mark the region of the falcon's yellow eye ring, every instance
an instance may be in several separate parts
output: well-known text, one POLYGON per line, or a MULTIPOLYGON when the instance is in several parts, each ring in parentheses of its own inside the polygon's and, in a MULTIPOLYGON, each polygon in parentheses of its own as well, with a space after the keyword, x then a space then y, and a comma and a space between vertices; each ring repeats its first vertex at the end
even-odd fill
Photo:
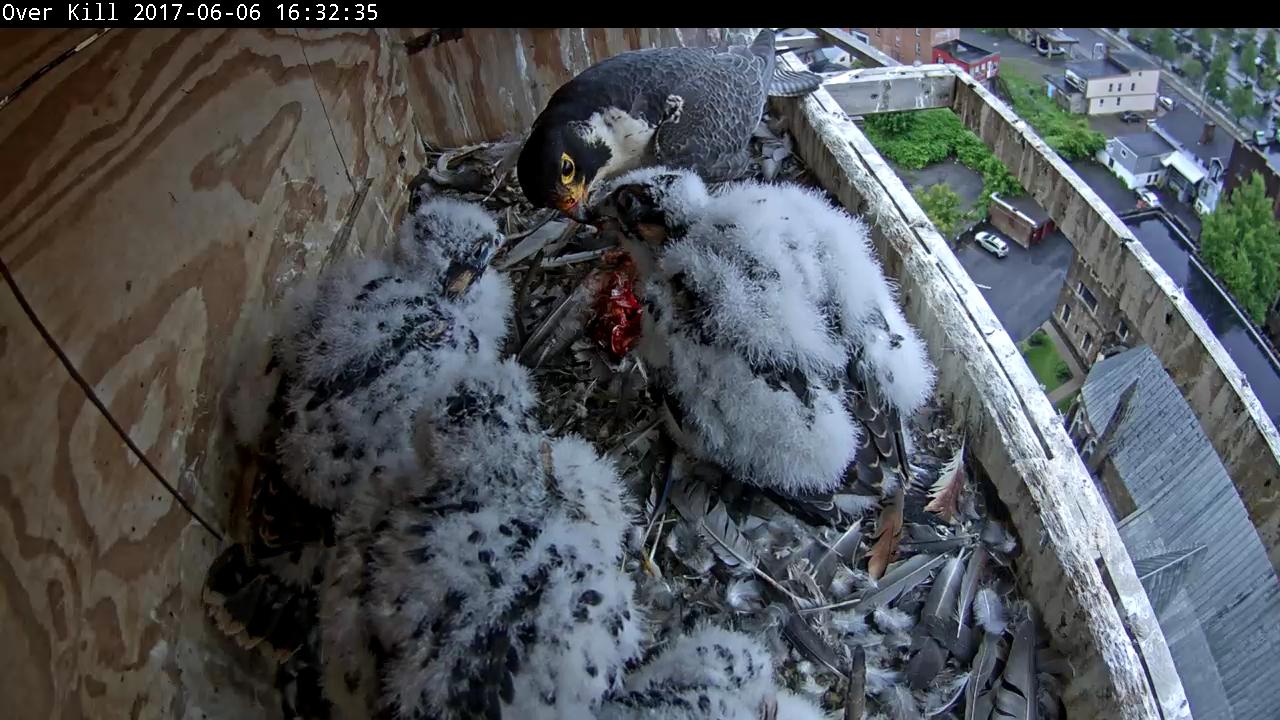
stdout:
POLYGON ((562 183, 568 185, 573 179, 575 172, 575 166, 572 159, 566 154, 562 154, 561 165, 561 179, 562 183))

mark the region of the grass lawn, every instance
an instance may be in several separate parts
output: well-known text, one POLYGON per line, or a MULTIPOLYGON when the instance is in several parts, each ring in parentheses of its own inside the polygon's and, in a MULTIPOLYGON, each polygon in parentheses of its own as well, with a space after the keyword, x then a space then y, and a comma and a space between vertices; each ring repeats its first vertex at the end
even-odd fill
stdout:
POLYGON ((1040 384, 1044 387, 1046 394, 1050 393, 1072 377, 1070 369, 1057 353, 1047 334, 1042 330, 1037 330, 1031 337, 1019 344, 1019 349, 1040 384))

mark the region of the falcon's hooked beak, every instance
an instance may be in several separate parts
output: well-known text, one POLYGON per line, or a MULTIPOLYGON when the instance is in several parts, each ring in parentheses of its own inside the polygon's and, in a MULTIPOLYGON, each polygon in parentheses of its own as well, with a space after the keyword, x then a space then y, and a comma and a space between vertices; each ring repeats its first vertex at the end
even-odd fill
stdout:
POLYGON ((579 222, 587 222, 586 207, 587 191, 584 183, 578 182, 563 187, 556 197, 554 202, 557 209, 569 217, 579 222))

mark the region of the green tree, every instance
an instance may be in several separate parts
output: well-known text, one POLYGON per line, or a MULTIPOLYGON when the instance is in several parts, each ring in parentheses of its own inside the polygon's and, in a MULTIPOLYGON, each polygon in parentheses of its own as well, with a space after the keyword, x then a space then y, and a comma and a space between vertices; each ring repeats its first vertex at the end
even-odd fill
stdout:
POLYGON ((958 228, 965 215, 961 209, 961 199, 951 188, 944 184, 939 183, 925 188, 917 188, 913 193, 917 201, 930 220, 945 239, 952 239, 958 228))
POLYGON ((1194 32, 1194 42, 1200 47, 1206 50, 1210 50, 1213 43, 1213 34, 1211 28, 1197 28, 1194 32))
POLYGON ((1228 103, 1230 109, 1238 121, 1245 117, 1253 116, 1257 112, 1258 104, 1255 99, 1252 89, 1243 85, 1238 85, 1230 91, 1228 103))
POLYGON ((1228 87, 1226 71, 1229 57, 1226 52, 1219 52, 1212 60, 1205 84, 1209 95, 1220 101, 1226 101, 1228 87))
POLYGON ((1168 28, 1158 28, 1153 34, 1151 52, 1163 61, 1170 61, 1177 57, 1177 51, 1172 31, 1168 28))
POLYGON ((1260 48, 1260 54, 1264 62, 1268 66, 1274 66, 1276 62, 1276 38, 1274 33, 1268 30, 1264 32, 1264 38, 1260 48))
POLYGON ((1203 222, 1201 237, 1201 255, 1205 261, 1222 280, 1235 298, 1258 323, 1264 322, 1267 310, 1280 294, 1280 224, 1275 219, 1273 201, 1267 196, 1264 178, 1256 171, 1246 183, 1235 189, 1203 222))
POLYGON ((1150 28, 1128 28, 1128 38, 1131 43, 1138 43, 1150 39, 1152 35, 1152 32, 1150 28))
POLYGON ((1271 72, 1265 71, 1259 76, 1258 85, 1264 92, 1271 93, 1277 86, 1275 75, 1271 72))
POLYGON ((1256 66, 1256 60, 1258 56, 1257 45, 1253 40, 1250 40, 1243 45, 1241 50, 1238 62, 1238 67, 1243 75, 1254 75, 1256 66))
POLYGON ((1181 67, 1190 81, 1197 86, 1204 77, 1205 73, 1204 65, 1197 59, 1192 58, 1186 61, 1181 67))

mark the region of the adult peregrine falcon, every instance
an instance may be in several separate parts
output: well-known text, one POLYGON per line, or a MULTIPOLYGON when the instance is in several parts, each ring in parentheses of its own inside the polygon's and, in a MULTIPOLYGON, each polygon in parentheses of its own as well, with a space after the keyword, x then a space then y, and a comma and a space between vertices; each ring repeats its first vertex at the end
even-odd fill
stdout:
POLYGON ((625 52, 595 64, 557 90, 535 122, 518 161, 518 178, 528 200, 536 206, 556 208, 580 220, 587 194, 598 183, 630 169, 658 164, 693 170, 710 183, 738 178, 749 166, 749 141, 759 122, 768 96, 801 96, 815 91, 823 83, 820 75, 782 70, 776 67, 774 31, 765 28, 750 46, 731 46, 724 48, 657 48, 625 52))

